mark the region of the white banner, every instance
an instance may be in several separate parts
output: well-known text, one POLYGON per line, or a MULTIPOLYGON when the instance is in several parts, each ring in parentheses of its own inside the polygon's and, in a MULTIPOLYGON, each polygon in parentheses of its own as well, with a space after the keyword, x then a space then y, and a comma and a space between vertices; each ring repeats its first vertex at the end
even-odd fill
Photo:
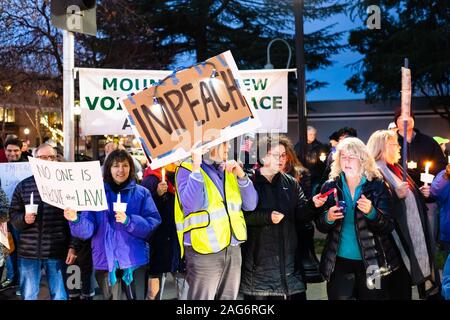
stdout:
POLYGON ((41 200, 49 204, 62 209, 69 208, 79 211, 86 210, 95 211, 99 211, 107 209, 107 202, 100 165, 99 161, 79 162, 59 162, 39 160, 39 159, 28 157, 32 171, 35 178, 41 200))
MULTIPOLYGON (((82 109, 80 124, 81 135, 132 135, 133 132, 127 118, 128 113, 120 100, 129 94, 140 91, 169 75, 171 71, 104 69, 78 68, 80 83, 80 105, 82 109)), ((292 70, 255 70, 239 71, 241 79, 240 87, 248 102, 256 111, 261 122, 261 127, 256 131, 262 133, 277 131, 287 133, 288 104, 287 73, 292 70)))
POLYGON ((30 176, 33 175, 29 162, 15 162, 13 163, 0 163, 0 182, 1 186, 8 198, 9 202, 11 202, 14 191, 18 183, 30 176))
MULTIPOLYGON (((0 163, 0 184, 8 199, 9 203, 11 203, 13 194, 18 183, 32 175, 31 167, 28 162, 14 162, 12 163, 0 163)), ((0 241, 3 245, 9 249, 8 233, 7 222, 0 224, 0 241)))

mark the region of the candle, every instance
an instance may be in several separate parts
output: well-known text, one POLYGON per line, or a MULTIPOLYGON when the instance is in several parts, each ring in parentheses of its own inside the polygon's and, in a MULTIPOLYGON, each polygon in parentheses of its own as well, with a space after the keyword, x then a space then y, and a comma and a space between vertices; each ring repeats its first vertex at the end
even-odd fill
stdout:
POLYGON ((450 165, 450 156, 448 156, 448 162, 450 165))
POLYGON ((321 153, 320 158, 319 156, 320 161, 324 162, 326 159, 326 154, 325 153, 321 153))
POLYGON ((121 203, 121 196, 119 191, 117 198, 117 203, 121 203))
POLYGON ((30 198, 30 205, 33 205, 34 203, 34 195, 32 191, 30 198))
POLYGON ((166 172, 165 168, 162 168, 161 172, 162 176, 162 182, 165 182, 165 176, 166 172))
POLYGON ((429 174, 429 168, 430 168, 432 163, 431 162, 427 162, 425 166, 425 174, 429 174))
POLYGON ((416 169, 417 167, 417 163, 411 160, 411 161, 407 163, 408 169, 416 169))
POLYGON ((337 193, 337 189, 335 187, 334 190, 334 196, 337 208, 338 206, 339 208, 339 205, 337 193))

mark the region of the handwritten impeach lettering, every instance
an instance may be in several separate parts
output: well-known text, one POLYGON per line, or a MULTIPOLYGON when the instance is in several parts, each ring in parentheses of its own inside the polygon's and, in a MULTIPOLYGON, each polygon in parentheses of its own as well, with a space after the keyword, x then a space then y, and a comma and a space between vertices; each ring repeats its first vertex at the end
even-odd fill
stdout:
MULTIPOLYGON (((125 100, 124 104, 134 121, 139 134, 145 141, 153 158, 174 150, 179 144, 177 137, 183 136, 186 132, 192 133, 200 126, 204 133, 211 129, 217 129, 217 136, 210 135, 211 140, 219 137, 219 130, 241 120, 253 116, 249 107, 239 88, 231 70, 219 55, 208 60, 206 64, 196 66, 176 73, 173 78, 168 78, 164 83, 157 87, 151 87, 125 100), (217 70, 217 75, 214 79, 210 77, 213 68, 217 70), (154 103, 154 97, 158 100, 159 106, 154 103)), ((191 140, 196 136, 191 134, 190 146, 198 141, 191 140)))

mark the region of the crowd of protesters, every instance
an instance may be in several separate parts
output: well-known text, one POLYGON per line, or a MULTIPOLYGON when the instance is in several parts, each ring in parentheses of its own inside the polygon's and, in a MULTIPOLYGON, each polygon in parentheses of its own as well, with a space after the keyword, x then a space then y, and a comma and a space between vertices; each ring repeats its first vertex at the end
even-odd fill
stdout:
MULTIPOLYGON (((281 134, 259 139, 257 164, 251 164, 247 155, 244 163, 229 159, 229 142, 224 142, 207 150, 193 152, 189 159, 159 169, 143 168, 127 151, 111 142, 106 145, 102 169, 108 209, 98 212, 60 209, 41 201, 34 176, 21 180, 9 200, 0 187, 0 223, 8 223, 10 249, 0 244, 0 275, 6 273, 0 289, 18 286, 18 293, 24 300, 37 300, 40 294, 41 270, 45 271, 50 298, 55 300, 92 299, 98 286, 100 298, 106 300, 162 300, 166 275, 171 272, 175 280, 178 300, 236 300, 240 294, 244 300, 306 300, 307 283, 325 281, 329 300, 412 300, 412 287, 416 286, 421 299, 450 299, 450 261, 448 257, 441 278, 437 263, 437 243, 448 254, 450 250, 450 169, 440 145, 448 141, 427 136, 415 128, 413 113, 408 120, 408 130, 405 138, 400 113, 396 112, 393 126, 373 133, 366 143, 357 138, 356 129, 344 127, 329 135, 330 145, 324 145, 316 139, 317 130, 309 125, 305 151, 281 134), (68 288, 67 267, 76 264, 81 270, 81 289, 68 288), (319 263, 314 246, 314 230, 327 235, 319 263), (431 186, 420 181, 427 160, 432 162, 430 173, 436 176, 431 186), (33 192, 37 208, 35 214, 25 214, 25 206, 33 192), (407 142, 407 168, 401 168, 403 139, 407 142), (124 209, 115 209, 113 204, 120 197, 128 206, 124 209)), ((0 162, 27 161, 28 155, 21 140, 11 136, 0 149, 0 162)), ((43 143, 34 150, 33 156, 46 161, 64 161, 51 144, 43 143)))

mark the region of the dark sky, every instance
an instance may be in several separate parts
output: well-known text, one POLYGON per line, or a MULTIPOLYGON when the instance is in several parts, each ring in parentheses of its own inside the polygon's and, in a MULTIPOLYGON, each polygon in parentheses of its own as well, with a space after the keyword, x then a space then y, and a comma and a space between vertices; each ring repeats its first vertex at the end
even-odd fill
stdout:
MULTIPOLYGON (((337 55, 333 56, 332 59, 335 63, 331 66, 323 70, 312 72, 307 72, 306 79, 311 77, 320 81, 325 81, 329 83, 328 86, 322 89, 312 91, 307 94, 307 101, 332 100, 357 99, 365 98, 363 94, 355 94, 347 90, 347 89, 344 83, 353 74, 352 69, 348 65, 360 60, 362 56, 356 52, 351 52, 350 50, 346 50, 337 55)), ((352 22, 349 17, 343 14, 340 14, 324 21, 305 22, 305 33, 309 33, 329 24, 337 23, 334 29, 337 31, 347 31, 354 28, 360 27, 365 22, 361 21, 352 22)), ((346 32, 342 39, 342 43, 348 43, 348 32, 346 32)))

